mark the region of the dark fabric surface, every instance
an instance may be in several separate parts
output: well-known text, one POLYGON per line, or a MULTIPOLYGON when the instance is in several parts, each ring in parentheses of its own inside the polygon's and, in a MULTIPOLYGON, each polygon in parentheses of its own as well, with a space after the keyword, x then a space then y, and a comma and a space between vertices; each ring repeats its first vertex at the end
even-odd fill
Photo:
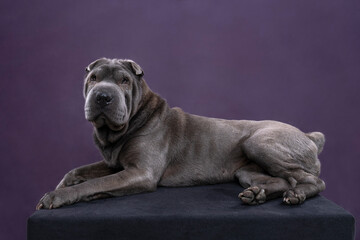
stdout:
POLYGON ((86 203, 80 203, 58 209, 36 211, 28 220, 28 240, 43 239, 88 239, 218 239, 328 239, 354 239, 355 229, 353 216, 339 206, 323 197, 319 196, 309 199, 301 206, 289 206, 282 204, 281 199, 273 200, 261 205, 255 206, 243 205, 237 197, 242 188, 236 183, 180 188, 160 188, 155 192, 122 197, 99 200, 86 203))

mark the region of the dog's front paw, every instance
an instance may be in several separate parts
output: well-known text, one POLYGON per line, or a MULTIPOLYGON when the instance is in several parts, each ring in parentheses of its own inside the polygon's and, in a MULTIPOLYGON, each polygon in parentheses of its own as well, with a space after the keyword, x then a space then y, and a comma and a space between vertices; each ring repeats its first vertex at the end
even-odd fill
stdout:
POLYGON ((42 209, 49 209, 58 208, 62 206, 69 205, 75 202, 76 202, 77 196, 75 191, 73 191, 69 188, 62 188, 64 189, 60 189, 50 192, 46 193, 40 200, 36 207, 37 210, 42 209))
POLYGON ((304 202, 306 198, 306 195, 302 192, 291 189, 285 192, 284 191, 283 198, 283 202, 286 204, 291 205, 295 205, 300 204, 304 202))
POLYGON ((254 186, 246 189, 237 196, 246 204, 253 205, 255 205, 260 204, 265 202, 266 201, 266 197, 265 190, 260 188, 256 186, 254 186))

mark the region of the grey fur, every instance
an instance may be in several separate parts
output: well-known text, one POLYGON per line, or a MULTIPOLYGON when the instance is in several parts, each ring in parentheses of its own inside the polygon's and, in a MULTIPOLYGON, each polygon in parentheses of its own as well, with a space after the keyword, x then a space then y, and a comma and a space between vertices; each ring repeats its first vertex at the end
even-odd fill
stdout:
POLYGON ((318 177, 320 173, 320 163, 317 155, 322 151, 325 139, 323 133, 315 132, 306 134, 294 127, 284 123, 273 121, 228 120, 204 117, 185 113, 179 108, 170 108, 164 99, 150 90, 143 78, 144 73, 140 66, 131 60, 108 59, 104 58, 95 61, 87 67, 84 88, 86 119, 94 125, 94 140, 104 158, 102 161, 75 169, 66 174, 55 190, 46 194, 40 201, 36 208, 55 208, 81 201, 87 201, 105 197, 125 195, 156 190, 157 186, 187 186, 203 184, 213 184, 232 181, 236 178, 245 190, 238 195, 245 204, 259 204, 276 197, 282 197, 285 204, 300 204, 307 198, 315 195, 325 189, 325 183, 318 177))

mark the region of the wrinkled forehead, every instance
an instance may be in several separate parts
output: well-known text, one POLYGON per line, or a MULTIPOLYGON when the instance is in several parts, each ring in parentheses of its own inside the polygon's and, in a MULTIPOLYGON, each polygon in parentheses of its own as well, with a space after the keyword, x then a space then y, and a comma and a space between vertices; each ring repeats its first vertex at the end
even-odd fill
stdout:
POLYGON ((131 75, 132 73, 130 66, 129 67, 127 63, 117 59, 114 59, 110 60, 106 59, 106 60, 101 61, 98 63, 96 65, 91 72, 91 73, 95 74, 99 74, 103 76, 110 75, 131 75))

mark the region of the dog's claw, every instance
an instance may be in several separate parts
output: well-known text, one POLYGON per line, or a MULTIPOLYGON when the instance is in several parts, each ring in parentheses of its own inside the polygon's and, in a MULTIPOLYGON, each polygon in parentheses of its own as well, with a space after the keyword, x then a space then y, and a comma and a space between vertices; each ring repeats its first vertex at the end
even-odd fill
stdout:
POLYGON ((36 210, 40 210, 43 206, 43 204, 41 203, 36 206, 36 210))
POLYGON ((289 191, 284 192, 283 197, 283 202, 289 205, 296 205, 300 204, 304 202, 306 198, 306 195, 302 192, 300 192, 296 193, 295 190, 291 189, 287 190, 289 191))

